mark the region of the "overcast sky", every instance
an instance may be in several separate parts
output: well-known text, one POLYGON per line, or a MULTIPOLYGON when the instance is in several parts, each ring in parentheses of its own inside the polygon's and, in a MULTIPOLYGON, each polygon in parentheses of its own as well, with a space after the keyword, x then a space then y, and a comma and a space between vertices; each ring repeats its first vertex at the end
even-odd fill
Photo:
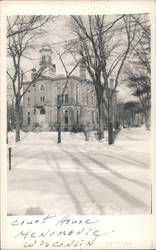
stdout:
MULTIPOLYGON (((65 71, 61 63, 58 59, 55 49, 57 50, 61 50, 61 48, 64 44, 65 42, 71 40, 69 39, 74 39, 74 37, 71 31, 70 20, 70 16, 58 16, 55 21, 46 27, 47 31, 48 31, 47 34, 40 38, 35 40, 34 45, 35 49, 31 49, 27 54, 27 56, 32 60, 24 58, 23 57, 23 61, 22 65, 24 72, 28 70, 27 76, 27 80, 29 80, 30 76, 30 70, 33 68, 38 68, 41 57, 39 50, 40 50, 42 45, 45 44, 49 44, 54 52, 52 58, 52 63, 56 64, 56 74, 65 74, 65 71)), ((125 101, 132 99, 134 99, 135 98, 131 96, 131 91, 125 86, 125 82, 123 83, 118 88, 118 94, 121 99, 125 101)), ((66 66, 69 70, 70 71, 72 61, 71 57, 65 57, 63 58, 66 64, 66 66)), ((77 68, 74 72, 73 74, 75 75, 79 75, 79 68, 77 68)), ((11 63, 9 58, 8 63, 9 68, 11 68, 11 63)))

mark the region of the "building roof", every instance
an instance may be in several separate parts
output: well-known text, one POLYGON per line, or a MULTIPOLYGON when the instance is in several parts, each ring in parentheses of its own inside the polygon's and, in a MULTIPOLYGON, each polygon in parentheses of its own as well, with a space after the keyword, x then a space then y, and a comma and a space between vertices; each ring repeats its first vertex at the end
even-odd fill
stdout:
MULTIPOLYGON (((65 80, 66 78, 66 76, 64 76, 60 75, 62 76, 57 75, 59 76, 52 77, 41 75, 36 81, 36 82, 41 81, 48 80, 52 82, 54 82, 60 80, 65 80)), ((84 81, 88 83, 92 83, 92 81, 88 79, 85 80, 80 78, 81 77, 76 76, 72 75, 74 76, 70 76, 69 79, 73 79, 78 81, 80 82, 84 82, 84 81)), ((24 81, 24 85, 26 85, 30 83, 30 81, 26 81, 25 83, 24 81)))

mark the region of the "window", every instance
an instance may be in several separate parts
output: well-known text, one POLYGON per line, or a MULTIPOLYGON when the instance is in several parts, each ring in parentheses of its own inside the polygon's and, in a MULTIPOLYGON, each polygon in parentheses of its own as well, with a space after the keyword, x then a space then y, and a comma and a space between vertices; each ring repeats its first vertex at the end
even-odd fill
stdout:
POLYGON ((60 87, 57 87, 57 103, 60 103, 61 101, 61 91, 60 87))
POLYGON ((94 106, 94 91, 92 89, 92 103, 94 106))
POLYGON ((76 103, 78 103, 79 99, 78 101, 79 97, 79 89, 80 88, 76 87, 76 103))
POLYGON ((30 97, 28 97, 28 105, 30 105, 30 97))
POLYGON ((61 103, 61 95, 57 95, 57 103, 61 103))
POLYGON ((65 114, 65 124, 68 125, 68 111, 66 109, 65 114))
POLYGON ((40 90, 43 91, 45 90, 43 85, 41 85, 40 90))
POLYGON ((77 109, 76 120, 77 126, 79 123, 79 113, 77 109))
POLYGON ((42 61, 45 62, 46 62, 46 56, 44 56, 46 55, 42 56, 42 61))
POLYGON ((28 112, 27 115, 27 124, 30 125, 30 120, 31 122, 30 116, 30 112, 28 112))
POLYGON ((96 115, 96 120, 98 124, 99 121, 99 112, 97 110, 96 115))
POLYGON ((40 114, 45 114, 46 112, 44 108, 41 108, 40 110, 40 114))
POLYGON ((92 111, 92 121, 94 124, 94 111, 92 111))
POLYGON ((60 94, 61 92, 60 87, 57 87, 57 94, 60 94))
POLYGON ((64 96, 65 104, 68 104, 68 87, 65 88, 64 96))
POLYGON ((45 97, 43 96, 41 96, 40 99, 41 102, 45 102, 45 97))
POLYGON ((87 104, 89 104, 89 89, 87 89, 87 104))
POLYGON ((68 116, 65 116, 65 123, 67 126, 68 122, 68 116))
POLYGON ((65 94, 65 102, 67 105, 68 101, 68 94, 65 94))

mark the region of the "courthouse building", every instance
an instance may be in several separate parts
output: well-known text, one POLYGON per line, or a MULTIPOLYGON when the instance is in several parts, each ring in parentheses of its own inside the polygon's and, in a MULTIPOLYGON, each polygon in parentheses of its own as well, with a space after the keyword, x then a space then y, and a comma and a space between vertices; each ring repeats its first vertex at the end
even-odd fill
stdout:
MULTIPOLYGON (((49 45, 43 45, 40 51, 41 57, 40 66, 45 66, 45 70, 39 78, 36 83, 31 86, 26 93, 23 98, 23 127, 27 130, 33 130, 38 127, 41 131, 48 130, 57 130, 57 105, 63 89, 65 85, 66 81, 66 76, 60 76, 56 74, 56 65, 52 63, 51 57, 53 53, 49 45)), ((61 109, 61 130, 66 131, 80 130, 88 127, 91 129, 96 129, 98 125, 98 114, 96 97, 95 90, 94 86, 91 81, 86 79, 86 70, 82 64, 78 67, 80 68, 80 72, 79 76, 70 76, 67 86, 66 86, 61 109)), ((24 89, 25 89, 30 82, 25 82, 24 89)), ((33 73, 31 74, 35 74, 35 68, 33 73)))

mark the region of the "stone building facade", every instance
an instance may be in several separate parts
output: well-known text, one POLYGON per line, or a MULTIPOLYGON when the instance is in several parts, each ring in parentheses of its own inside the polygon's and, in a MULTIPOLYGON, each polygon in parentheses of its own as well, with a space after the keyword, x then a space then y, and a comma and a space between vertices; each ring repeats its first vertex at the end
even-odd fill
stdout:
MULTIPOLYGON (((41 130, 57 130, 57 106, 59 99, 61 95, 66 82, 66 77, 62 76, 56 75, 56 67, 51 61, 51 56, 52 52, 49 46, 47 45, 40 50, 41 54, 41 60, 40 65, 44 65, 45 69, 41 76, 34 85, 31 86, 26 93, 23 98, 23 127, 27 130, 32 130, 38 127, 41 130)), ((63 98, 63 103, 61 109, 61 129, 64 131, 76 131, 83 130, 87 127, 93 130, 97 128, 98 124, 98 114, 96 97, 94 85, 93 86, 92 82, 86 79, 86 75, 85 68, 80 64, 80 76, 71 76, 66 87, 65 92, 63 98)), ((27 86, 29 82, 24 83, 24 90, 27 86)))

